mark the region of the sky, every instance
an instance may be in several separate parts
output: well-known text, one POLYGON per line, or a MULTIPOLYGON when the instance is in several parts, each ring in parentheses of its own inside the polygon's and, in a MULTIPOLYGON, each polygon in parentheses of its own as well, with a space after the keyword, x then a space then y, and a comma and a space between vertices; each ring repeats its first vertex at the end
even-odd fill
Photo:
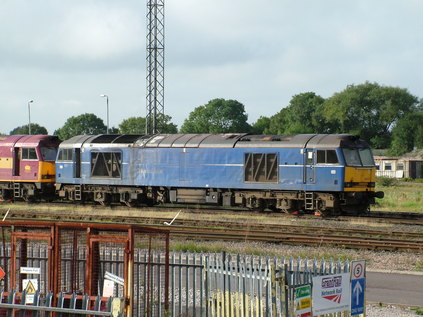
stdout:
MULTIPOLYGON (((369 81, 384 85, 404 88, 419 98, 423 98, 423 17, 423 0, 165 0, 165 112, 179 128, 192 110, 215 98, 236 99, 244 105, 251 124, 261 116, 272 116, 288 105, 293 95, 310 91, 327 98, 353 84, 357 85, 369 81)), ((106 122, 106 101, 100 94, 109 95, 110 126, 116 127, 126 118, 146 115, 146 20, 147 0, 0 0, 0 132, 7 134, 16 127, 28 124, 28 100, 35 100, 31 105, 31 122, 45 126, 50 133, 63 126, 69 117, 92 112, 106 122)))

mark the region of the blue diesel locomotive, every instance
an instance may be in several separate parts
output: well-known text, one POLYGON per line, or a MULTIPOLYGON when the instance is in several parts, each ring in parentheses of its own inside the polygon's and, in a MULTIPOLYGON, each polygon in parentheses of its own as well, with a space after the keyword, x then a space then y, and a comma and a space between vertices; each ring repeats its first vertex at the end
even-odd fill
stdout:
POLYGON ((365 213, 377 197, 383 198, 383 192, 375 192, 375 165, 371 151, 367 143, 352 135, 315 134, 284 136, 271 136, 240 134, 174 134, 170 135, 120 135, 76 136, 60 144, 56 164, 56 191, 62 199, 73 201, 94 201, 104 204, 119 202, 132 206, 140 204, 177 203, 211 204, 221 206, 239 206, 261 210, 266 208, 288 212, 302 211, 328 214, 365 213))

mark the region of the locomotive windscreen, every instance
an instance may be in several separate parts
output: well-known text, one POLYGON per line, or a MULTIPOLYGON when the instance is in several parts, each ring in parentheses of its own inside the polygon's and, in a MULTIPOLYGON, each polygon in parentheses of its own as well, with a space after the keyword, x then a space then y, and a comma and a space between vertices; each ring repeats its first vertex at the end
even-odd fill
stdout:
POLYGON ((375 166, 375 163, 370 149, 366 148, 355 149, 349 148, 343 148, 343 152, 346 163, 349 166, 375 166))

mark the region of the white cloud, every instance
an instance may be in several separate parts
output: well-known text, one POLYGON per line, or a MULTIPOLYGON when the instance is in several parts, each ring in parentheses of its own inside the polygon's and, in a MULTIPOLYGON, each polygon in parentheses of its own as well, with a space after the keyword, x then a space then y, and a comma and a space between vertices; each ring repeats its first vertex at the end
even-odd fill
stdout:
MULTIPOLYGON (((181 124, 195 107, 219 97, 237 99, 245 104, 251 123, 261 115, 272 115, 288 104, 293 95, 307 91, 312 91, 327 97, 353 83, 360 84, 367 80, 383 84, 409 88, 411 93, 423 97, 421 73, 423 48, 421 38, 423 2, 419 0, 359 0, 353 1, 317 0, 165 0, 165 62, 165 112, 173 117, 176 123, 181 124)), ((131 0, 1 0, 0 27, 0 132, 7 132, 27 121, 26 101, 36 99, 31 115, 34 121, 43 125, 51 132, 62 125, 68 117, 86 112, 105 118, 105 104, 98 94, 107 93, 111 99, 111 125, 116 126, 128 116, 145 116, 145 65, 146 1, 131 0)))
POLYGON ((143 22, 136 13, 124 8, 88 5, 81 5, 70 10, 66 15, 61 25, 55 34, 57 38, 52 42, 58 45, 57 49, 64 55, 71 58, 102 59, 123 55, 137 49, 141 49, 144 43, 144 27, 143 22))
POLYGON ((123 5, 118 1, 103 2, 97 1, 48 1, 44 2, 18 0, 7 2, 0 12, 0 25, 2 32, 0 47, 5 51, 13 52, 18 57, 25 59, 42 59, 47 56, 53 60, 104 60, 110 58, 114 58, 132 53, 139 50, 143 51, 145 44, 145 21, 142 16, 142 12, 138 12, 129 6, 123 5))

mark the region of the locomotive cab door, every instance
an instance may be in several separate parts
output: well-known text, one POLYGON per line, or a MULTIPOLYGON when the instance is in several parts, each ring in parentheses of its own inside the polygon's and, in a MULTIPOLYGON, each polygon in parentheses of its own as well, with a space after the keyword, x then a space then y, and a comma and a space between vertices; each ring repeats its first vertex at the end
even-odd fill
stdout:
POLYGON ((315 182, 315 164, 314 166, 315 158, 315 151, 312 149, 305 149, 304 152, 304 166, 303 183, 306 184, 314 184, 315 182))
POLYGON ((75 159, 74 164, 74 177, 77 178, 81 178, 81 149, 76 147, 74 155, 75 159))
POLYGON ((20 163, 21 149, 15 147, 13 150, 13 172, 12 170, 13 176, 19 176, 20 174, 20 163))

